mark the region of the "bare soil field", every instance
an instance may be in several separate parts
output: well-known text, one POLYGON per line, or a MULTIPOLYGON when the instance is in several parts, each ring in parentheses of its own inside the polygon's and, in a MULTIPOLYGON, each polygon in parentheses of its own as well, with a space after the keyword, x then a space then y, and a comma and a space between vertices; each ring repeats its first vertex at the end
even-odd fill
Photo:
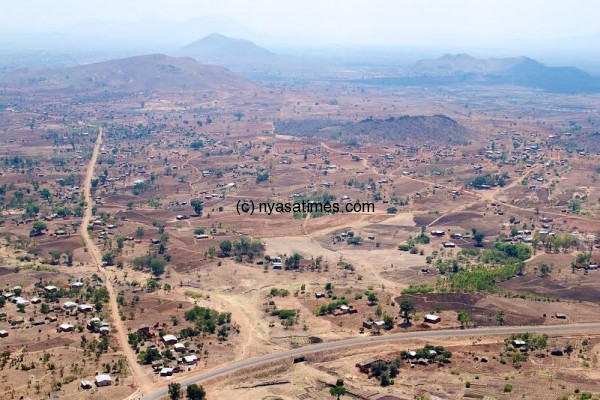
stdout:
MULTIPOLYGON (((232 79, 204 90, 167 90, 166 84, 154 81, 155 91, 112 92, 88 87, 79 95, 57 87, 38 95, 32 82, 23 88, 7 87, 0 92, 0 102, 11 105, 0 112, 0 277, 3 293, 0 326, 9 336, 0 338, 2 398, 134 398, 219 367, 322 342, 399 333, 480 327, 538 325, 555 326, 597 321, 599 225, 598 153, 578 150, 551 136, 564 135, 574 124, 589 132, 589 108, 599 105, 597 96, 545 94, 521 88, 457 86, 441 92, 419 88, 374 86, 351 81, 260 82, 232 79), (245 212, 238 207, 246 201, 269 203, 320 202, 373 205, 373 209, 359 212, 245 212), (351 131, 310 137, 290 127, 317 120, 352 127, 373 123, 393 133, 351 131), (114 384, 83 391, 79 384, 107 371, 114 384), (404 325, 400 305, 410 299, 412 325, 404 325), (107 324, 103 334, 87 325, 94 316, 107 324), (418 132, 414 120, 445 122, 418 132), (440 136, 465 132, 464 140, 430 140, 440 136), (413 115, 399 132, 393 120, 413 115), (440 322, 423 324, 426 313, 440 316, 440 322), (556 111, 555 104, 570 104, 574 107, 556 111)), ((589 331, 568 337, 551 337, 545 347, 514 350, 507 344, 512 338, 491 336, 435 340, 453 353, 450 363, 402 360, 399 374, 386 387, 354 366, 372 357, 391 361, 403 351, 425 346, 424 340, 354 348, 315 356, 299 363, 238 371, 228 379, 205 383, 210 399, 320 399, 328 397, 330 386, 341 376, 354 397, 372 400, 384 394, 405 398, 550 398, 573 395, 576 388, 597 393, 598 341, 589 331), (558 346, 564 355, 550 354, 558 346)))

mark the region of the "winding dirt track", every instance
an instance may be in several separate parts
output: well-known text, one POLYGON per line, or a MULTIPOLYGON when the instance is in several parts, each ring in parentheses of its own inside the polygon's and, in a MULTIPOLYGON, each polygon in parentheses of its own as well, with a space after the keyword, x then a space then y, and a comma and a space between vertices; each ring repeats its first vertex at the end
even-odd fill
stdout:
POLYGON ((109 306, 114 326, 117 332, 116 336, 123 353, 126 357, 129 365, 129 369, 133 376, 134 382, 138 387, 136 392, 131 397, 138 396, 144 393, 149 393, 154 387, 152 381, 145 373, 137 361, 137 357, 134 351, 128 344, 127 332, 122 322, 118 311, 118 307, 115 290, 112 284, 110 274, 106 269, 101 267, 102 259, 100 250, 91 238, 87 229, 92 220, 92 207, 93 201, 91 195, 91 184, 94 174, 94 170, 102 141, 103 130, 100 126, 91 158, 87 168, 84 186, 85 210, 81 225, 81 234, 93 262, 97 267, 99 272, 103 275, 105 284, 109 294, 109 306))

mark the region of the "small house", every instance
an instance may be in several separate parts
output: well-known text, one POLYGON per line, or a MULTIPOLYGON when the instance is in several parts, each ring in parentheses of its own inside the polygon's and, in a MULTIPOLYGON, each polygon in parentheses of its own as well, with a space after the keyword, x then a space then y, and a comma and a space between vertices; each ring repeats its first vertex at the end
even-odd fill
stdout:
POLYGON ((58 332, 72 332, 74 328, 75 327, 71 324, 65 323, 58 326, 58 332))
POLYGON ((343 313, 345 314, 349 312, 350 308, 350 307, 344 304, 343 304, 339 306, 338 305, 339 310, 343 313))
POLYGON ((186 348, 184 344, 180 343, 175 343, 173 347, 173 349, 177 352, 185 352, 186 350, 186 348))
POLYGON ((27 300, 23 298, 20 297, 16 299, 15 303, 18 307, 19 305, 23 306, 26 306, 30 304, 30 301, 27 300))
POLYGON ((9 334, 8 331, 4 330, 0 330, 0 338, 3 338, 8 337, 9 334))
POLYGON ((70 301, 68 301, 63 304, 63 308, 68 309, 72 309, 76 307, 77 307, 77 303, 70 301))
POLYGON ((150 328, 148 325, 144 324, 143 324, 141 325, 140 325, 137 332, 141 334, 145 339, 149 339, 155 336, 154 335, 150 330, 150 328))
POLYGON ((551 355, 556 356, 563 356, 564 353, 562 348, 558 347, 556 347, 551 350, 551 355))
POLYGON ((325 294, 320 292, 316 292, 315 295, 315 296, 317 299, 322 298, 326 297, 325 296, 325 294))
POLYGON ((525 341, 518 339, 516 339, 512 341, 512 345, 517 348, 525 346, 527 343, 525 341))
POLYGON ((174 368, 170 367, 165 367, 161 369, 159 374, 161 375, 159 376, 172 376, 174 371, 174 368))
POLYGON ((96 317, 92 318, 91 318, 87 325, 88 330, 89 330, 92 332, 97 332, 101 322, 100 318, 96 317))
POLYGON ((100 374, 95 377, 95 383, 97 387, 101 387, 108 386, 112 385, 112 379, 109 374, 100 374))
POLYGON ((445 242, 444 244, 443 242, 443 247, 446 248, 455 248, 456 246, 457 245, 453 242, 445 242))
POLYGON ((92 388, 92 383, 88 380, 81 380, 80 383, 80 387, 83 389, 87 390, 92 388))
POLYGON ((82 304, 78 306, 78 310, 81 312, 87 313, 88 312, 92 312, 94 309, 94 307, 88 304, 82 304))
POLYGON ((363 373, 369 373, 372 365, 378 362, 381 362, 385 360, 383 360, 378 358, 375 358, 367 360, 357 363, 355 366, 363 373))
POLYGON ((426 314, 424 318, 424 321, 428 323, 436 323, 440 322, 441 318, 439 316, 431 314, 426 314))
POLYGON ((188 365, 196 364, 198 360, 198 357, 195 355, 191 355, 183 357, 183 362, 188 365))
POLYGON ((168 345, 173 345, 177 343, 178 341, 176 337, 174 335, 168 334, 169 335, 164 335, 162 338, 163 342, 168 345))

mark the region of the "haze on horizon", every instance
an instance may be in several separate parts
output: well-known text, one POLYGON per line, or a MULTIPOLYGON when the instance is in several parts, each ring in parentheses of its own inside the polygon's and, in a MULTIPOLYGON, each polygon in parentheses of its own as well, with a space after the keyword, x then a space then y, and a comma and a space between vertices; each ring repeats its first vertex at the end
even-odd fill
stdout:
POLYGON ((530 0, 525 2, 517 0, 428 0, 414 1, 382 0, 367 1, 363 0, 304 1, 268 0, 257 2, 238 0, 222 0, 218 2, 203 0, 148 0, 144 1, 124 0, 108 0, 89 2, 73 0, 27 0, 22 2, 11 1, 3 4, 0 19, 0 43, 26 46, 37 39, 53 37, 64 44, 86 45, 85 41, 94 38, 112 45, 156 44, 166 46, 179 46, 222 27, 220 33, 254 40, 263 45, 316 47, 328 45, 349 46, 421 46, 512 49, 561 47, 566 48, 598 49, 597 40, 600 36, 597 19, 600 14, 600 2, 593 0, 530 0), (170 35, 164 36, 164 26, 170 26, 170 35))

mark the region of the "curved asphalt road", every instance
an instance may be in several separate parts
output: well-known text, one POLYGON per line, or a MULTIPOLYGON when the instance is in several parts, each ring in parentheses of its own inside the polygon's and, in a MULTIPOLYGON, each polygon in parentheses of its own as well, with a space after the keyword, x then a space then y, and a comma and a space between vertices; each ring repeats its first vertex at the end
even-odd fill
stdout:
MULTIPOLYGON (((379 336, 368 336, 322 343, 261 356, 245 360, 215 369, 178 381, 183 387, 199 382, 232 374, 244 369, 255 367, 264 364, 289 358, 307 355, 319 352, 349 347, 391 342, 404 339, 420 339, 450 337, 486 336, 493 335, 507 335, 515 333, 559 334, 574 333, 582 335, 600 331, 600 323, 590 323, 588 324, 577 324, 542 326, 483 327, 485 328, 423 331, 404 332, 379 336)), ((167 386, 143 397, 143 400, 157 400, 167 395, 167 386)))

